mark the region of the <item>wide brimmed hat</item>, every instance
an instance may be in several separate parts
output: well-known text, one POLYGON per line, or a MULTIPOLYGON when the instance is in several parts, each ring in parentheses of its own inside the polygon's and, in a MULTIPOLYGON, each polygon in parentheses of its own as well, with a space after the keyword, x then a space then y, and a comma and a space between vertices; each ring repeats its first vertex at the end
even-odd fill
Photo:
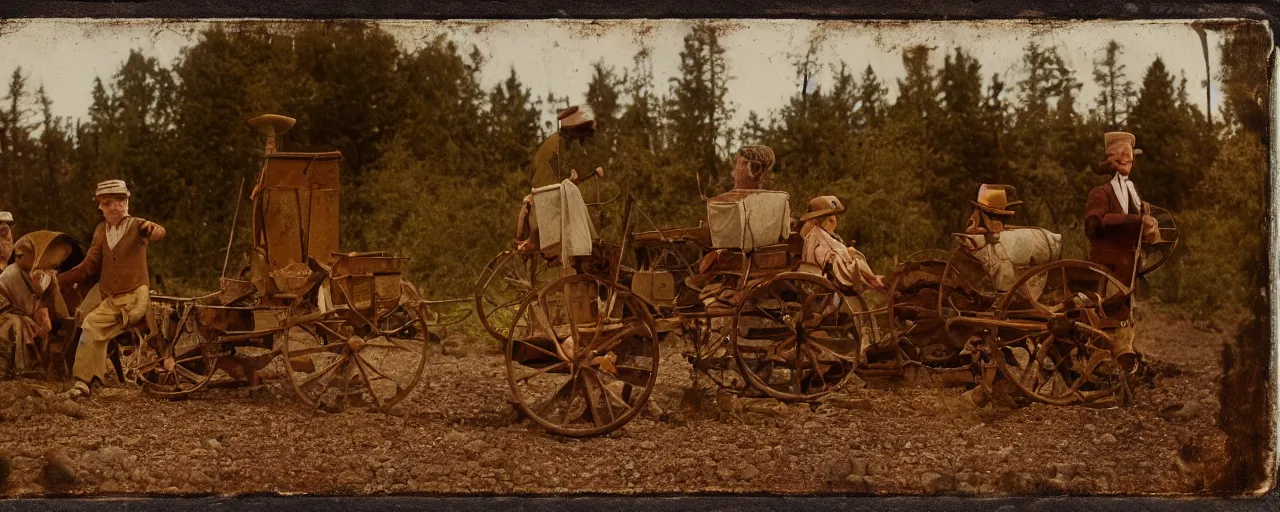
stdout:
POLYGON ((558 120, 560 124, 560 129, 565 130, 595 130, 595 121, 590 117, 589 113, 577 106, 572 106, 558 113, 558 120))
POLYGON ((1134 155, 1138 155, 1143 154, 1143 150, 1136 148, 1136 138, 1133 134, 1126 132, 1108 132, 1104 134, 1104 150, 1109 150, 1114 144, 1123 143, 1127 143, 1132 150, 1134 155))
POLYGON ((61 272, 68 270, 84 259, 84 252, 76 240, 67 234, 53 231, 36 231, 23 236, 15 244, 15 248, 25 245, 34 251, 36 262, 33 270, 57 270, 61 272))
POLYGON ((123 195, 126 197, 130 197, 130 193, 124 181, 116 179, 118 180, 108 180, 98 184, 95 193, 95 199, 100 196, 107 195, 123 195))
POLYGON ((14 219, 11 213, 7 211, 0 211, 0 222, 14 223, 14 219))
POLYGON ((801 222, 805 222, 809 220, 830 215, 837 215, 845 212, 845 208, 836 196, 819 196, 810 200, 808 204, 808 212, 799 217, 801 222))
POLYGON ((1009 185, 989 184, 981 184, 978 194, 977 201, 969 201, 975 206, 981 210, 990 214, 1010 216, 1016 213, 1009 208, 1023 203, 1017 199, 1015 187, 1009 185))

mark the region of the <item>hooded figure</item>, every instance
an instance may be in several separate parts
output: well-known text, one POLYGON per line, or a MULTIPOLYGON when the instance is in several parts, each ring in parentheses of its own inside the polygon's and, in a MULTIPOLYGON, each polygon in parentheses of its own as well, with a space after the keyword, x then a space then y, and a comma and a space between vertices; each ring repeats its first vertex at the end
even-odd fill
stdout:
POLYGON ((801 232, 804 242, 802 257, 803 261, 823 269, 828 278, 839 287, 857 292, 862 290, 865 284, 883 292, 886 288, 881 276, 872 273, 864 255, 851 246, 846 246, 835 233, 838 216, 846 210, 836 196, 820 196, 809 201, 808 210, 800 219, 803 224, 801 232))
POLYGON ((35 369, 35 363, 43 349, 40 343, 52 329, 51 308, 61 317, 67 317, 67 309, 58 292, 56 273, 65 260, 81 256, 75 242, 67 235, 49 231, 37 231, 24 236, 14 245, 15 263, 0 271, 0 373, 7 375, 35 369))

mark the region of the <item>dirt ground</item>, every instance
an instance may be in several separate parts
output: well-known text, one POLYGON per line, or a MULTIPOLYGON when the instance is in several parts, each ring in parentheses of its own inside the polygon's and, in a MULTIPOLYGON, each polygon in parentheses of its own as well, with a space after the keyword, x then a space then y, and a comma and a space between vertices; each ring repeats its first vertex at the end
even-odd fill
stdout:
POLYGON ((387 415, 358 410, 331 413, 306 408, 293 398, 288 384, 277 379, 255 393, 245 389, 213 390, 184 401, 153 400, 134 388, 107 388, 83 403, 66 402, 53 395, 61 385, 24 381, 0 381, 0 497, 36 496, 52 492, 78 494, 181 493, 237 494, 262 492, 345 494, 416 493, 572 493, 811 492, 992 494, 1063 493, 1114 494, 1195 494, 1222 467, 1225 436, 1215 424, 1222 344, 1233 334, 1230 326, 1195 323, 1167 311, 1148 314, 1138 345, 1157 373, 1150 386, 1139 387, 1136 406, 1124 409, 1061 408, 1037 405, 1017 410, 977 410, 960 400, 961 389, 922 384, 873 382, 840 398, 841 407, 750 403, 717 392, 690 393, 690 365, 681 357, 678 337, 665 346, 655 402, 668 412, 666 420, 643 415, 610 436, 581 440, 558 438, 512 420, 500 356, 485 344, 455 334, 433 348, 420 390, 387 415))

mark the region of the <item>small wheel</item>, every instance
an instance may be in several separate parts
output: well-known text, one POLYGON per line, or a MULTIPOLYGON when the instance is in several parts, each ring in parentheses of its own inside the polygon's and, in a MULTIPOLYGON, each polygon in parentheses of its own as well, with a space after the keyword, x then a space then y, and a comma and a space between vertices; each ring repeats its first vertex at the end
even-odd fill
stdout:
POLYGON ((509 333, 502 331, 507 327, 524 298, 543 284, 555 278, 557 270, 549 265, 539 252, 521 253, 514 251, 506 251, 494 257, 485 267, 475 284, 474 291, 477 315, 482 325, 493 338, 501 342, 506 342, 509 333))
POLYGON ((144 392, 154 396, 173 399, 184 397, 207 387, 217 369, 218 352, 215 342, 200 327, 194 304, 179 304, 172 306, 165 304, 153 304, 147 313, 151 316, 148 323, 156 326, 157 330, 140 342, 135 351, 136 360, 143 363, 132 370, 144 392))
MULTIPOLYGON (((936 344, 935 337, 940 332, 945 319, 940 314, 938 304, 939 288, 950 254, 936 249, 915 254, 906 261, 898 265, 888 284, 887 303, 888 320, 886 324, 890 330, 890 340, 896 341, 895 348, 906 345, 912 355, 921 353, 921 348, 936 344)), ((897 350, 892 353, 897 357, 897 350)))
POLYGON ((355 330, 346 319, 331 317, 299 324, 278 335, 277 345, 281 350, 285 368, 295 392, 304 403, 313 407, 321 406, 343 408, 349 403, 360 403, 385 412, 411 394, 423 375, 426 363, 428 331, 423 320, 423 312, 419 310, 414 313, 414 338, 402 338, 395 334, 380 333, 366 338, 355 335, 355 330))
POLYGON ((736 310, 731 329, 732 350, 740 369, 751 386, 779 400, 806 401, 820 397, 854 373, 858 366, 862 344, 859 313, 855 308, 854 301, 844 296, 826 279, 814 274, 790 272, 777 275, 750 288, 736 310))
POLYGON ((529 326, 509 329, 505 359, 507 379, 518 409, 550 433, 573 437, 600 435, 618 429, 639 414, 646 404, 656 382, 659 358, 656 323, 647 305, 627 288, 591 275, 581 274, 564 277, 545 285, 522 300, 511 324, 529 326))
POLYGON ((1179 231, 1172 214, 1166 209, 1152 205, 1151 214, 1156 220, 1160 236, 1159 241, 1151 244, 1143 243, 1137 275, 1142 277, 1155 270, 1167 262, 1176 249, 1179 242, 1179 231))

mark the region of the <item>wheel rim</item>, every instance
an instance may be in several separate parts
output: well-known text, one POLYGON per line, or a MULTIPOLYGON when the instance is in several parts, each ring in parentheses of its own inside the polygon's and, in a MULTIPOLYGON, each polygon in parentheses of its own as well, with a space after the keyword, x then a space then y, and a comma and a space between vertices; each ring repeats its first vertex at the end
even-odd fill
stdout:
POLYGON ((206 387, 217 370, 217 359, 221 355, 200 327, 192 304, 175 308, 154 304, 149 311, 160 331, 141 343, 135 350, 139 354, 152 354, 151 358, 143 366, 136 368, 135 373, 145 392, 158 397, 175 398, 189 395, 206 387))
POLYGON ((600 435, 620 428, 642 411, 656 382, 659 359, 656 326, 647 306, 626 288, 590 275, 573 275, 547 284, 521 302, 513 323, 525 322, 529 329, 511 329, 506 345, 507 379, 518 409, 550 433, 574 437, 600 435))
POLYGON ((424 372, 427 355, 426 344, 429 334, 420 305, 414 305, 415 313, 412 320, 413 338, 404 338, 380 332, 363 337, 357 336, 348 319, 332 318, 297 325, 279 334, 284 366, 295 391, 303 402, 310 406, 342 409, 349 405, 362 405, 385 412, 408 397, 416 388, 424 372))
POLYGON ((506 251, 494 257, 485 267, 477 281, 474 290, 477 315, 486 332, 499 342, 506 342, 509 333, 505 332, 524 298, 543 283, 553 279, 555 272, 538 253, 523 254, 512 251, 506 251))
POLYGON ((779 400, 802 401, 815 399, 825 394, 853 374, 858 365, 862 342, 856 313, 851 302, 841 295, 826 279, 812 274, 785 273, 753 286, 736 310, 732 325, 731 336, 732 351, 741 371, 751 386, 779 400))

